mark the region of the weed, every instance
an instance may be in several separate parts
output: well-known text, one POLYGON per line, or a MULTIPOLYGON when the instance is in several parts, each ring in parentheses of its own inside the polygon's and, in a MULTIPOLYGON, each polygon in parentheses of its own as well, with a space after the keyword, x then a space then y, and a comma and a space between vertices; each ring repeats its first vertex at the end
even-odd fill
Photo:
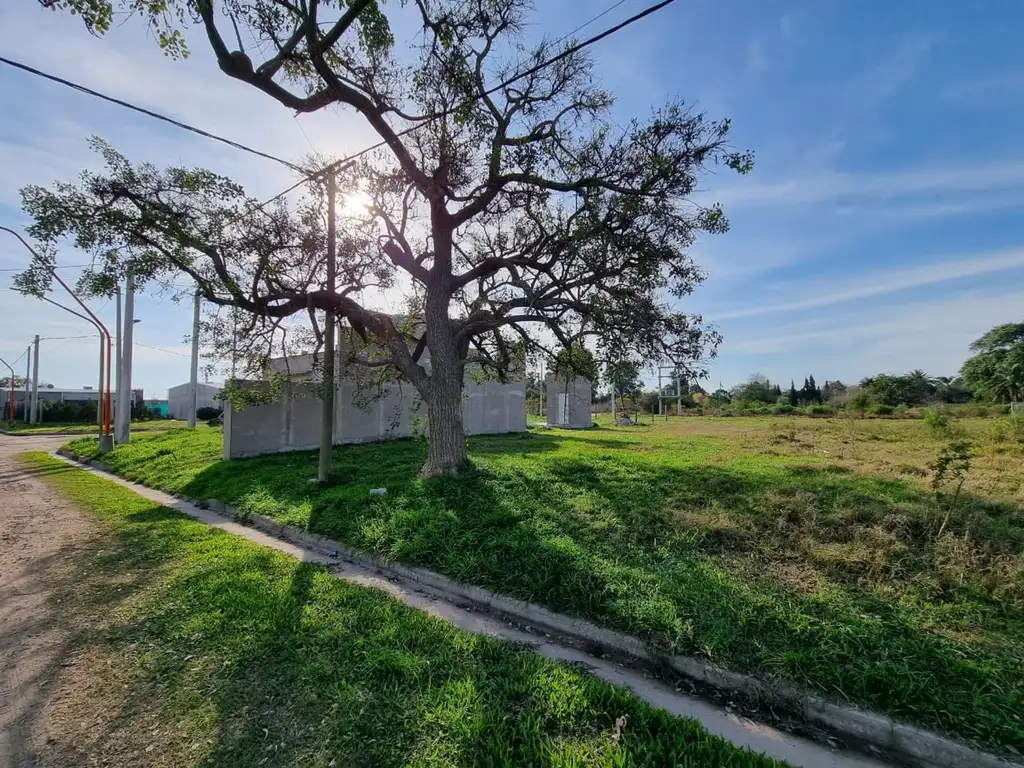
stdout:
POLYGON ((955 441, 946 446, 931 467, 934 472, 931 484, 938 506, 946 505, 945 514, 936 534, 937 539, 941 537, 957 503, 971 467, 973 454, 969 443, 965 441, 955 441))
POLYGON ((929 410, 924 417, 924 424, 932 433, 942 435, 946 433, 949 427, 949 417, 945 414, 937 410, 929 410))

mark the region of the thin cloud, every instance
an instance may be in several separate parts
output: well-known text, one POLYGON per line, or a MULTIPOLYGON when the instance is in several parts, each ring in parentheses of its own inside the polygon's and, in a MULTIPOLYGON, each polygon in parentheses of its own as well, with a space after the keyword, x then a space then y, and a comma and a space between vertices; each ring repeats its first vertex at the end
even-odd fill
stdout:
POLYGON ((747 306, 721 312, 706 312, 708 318, 717 321, 799 310, 895 293, 906 290, 940 283, 960 278, 1024 267, 1024 248, 1016 248, 989 254, 880 274, 854 287, 839 291, 821 292, 814 286, 794 286, 795 292, 808 297, 782 303, 747 306))
POLYGON ((759 184, 741 184, 717 190, 711 197, 725 205, 764 206, 804 205, 869 198, 884 200, 896 200, 921 196, 933 197, 942 194, 977 193, 1024 186, 1024 161, 1015 159, 1010 161, 905 170, 894 173, 856 174, 834 171, 826 171, 790 180, 759 184))
POLYGON ((750 370, 760 370, 773 380, 786 381, 812 373, 821 380, 837 378, 849 384, 881 372, 898 373, 917 368, 938 375, 954 375, 969 355, 969 344, 997 324, 1020 320, 1024 292, 1018 290, 1007 292, 979 292, 943 299, 928 299, 908 304, 893 302, 875 313, 876 321, 866 323, 863 314, 851 311, 829 315, 824 326, 807 327, 806 323, 789 323, 762 337, 742 339, 726 330, 724 343, 710 380, 732 383, 742 380, 750 370))

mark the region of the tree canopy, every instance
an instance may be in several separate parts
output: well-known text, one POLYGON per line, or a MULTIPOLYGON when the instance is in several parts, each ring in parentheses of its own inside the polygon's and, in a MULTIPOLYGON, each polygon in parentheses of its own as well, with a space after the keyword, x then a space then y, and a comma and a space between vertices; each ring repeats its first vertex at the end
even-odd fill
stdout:
MULTIPOLYGON (((327 281, 322 197, 316 188, 298 210, 262 207, 234 182, 205 170, 137 165, 101 142, 105 171, 83 174, 79 183, 27 188, 22 192, 33 235, 47 244, 68 236, 97 259, 87 278, 97 289, 129 271, 139 279, 191 278, 206 301, 246 312, 246 328, 271 345, 283 331, 285 318, 329 311, 385 353, 353 362, 386 367, 416 387, 426 403, 431 435, 426 473, 452 472, 466 460, 459 402, 466 365, 504 376, 545 338, 564 349, 592 340, 599 359, 624 348, 640 359, 669 360, 694 372, 715 350, 719 335, 677 304, 706 278, 687 253, 698 233, 724 233, 729 226, 719 205, 697 206, 688 200, 707 171, 716 165, 746 173, 753 157, 729 147, 729 120, 714 120, 674 99, 643 120, 612 120, 613 96, 595 84, 590 54, 567 41, 527 43, 523 36, 531 6, 526 0, 418 0, 382 8, 368 0, 312 1, 296 4, 272 0, 214 3, 207 0, 124 0, 121 9, 146 14, 172 56, 187 53, 178 31, 198 24, 224 73, 257 89, 292 112, 310 112, 339 106, 359 113, 379 136, 384 149, 335 168, 340 189, 359 192, 371 201, 364 218, 341 227, 337 282, 327 281), (402 286, 410 308, 402 323, 362 300, 365 288, 402 286), (393 28, 413 29, 407 40, 395 41, 393 28), (397 14, 412 14, 411 24, 392 24, 397 14), (240 40, 250 37, 258 44, 245 52, 240 40)), ((45 5, 77 11, 97 34, 109 26, 110 4, 97 0, 44 0, 45 5)), ((26 291, 42 291, 47 280, 46 255, 18 283, 26 291)))
POLYGON ((1024 323, 1007 323, 995 327, 971 344, 970 348, 975 354, 962 365, 961 374, 965 382, 983 396, 1000 402, 1019 401, 1024 399, 1024 323))

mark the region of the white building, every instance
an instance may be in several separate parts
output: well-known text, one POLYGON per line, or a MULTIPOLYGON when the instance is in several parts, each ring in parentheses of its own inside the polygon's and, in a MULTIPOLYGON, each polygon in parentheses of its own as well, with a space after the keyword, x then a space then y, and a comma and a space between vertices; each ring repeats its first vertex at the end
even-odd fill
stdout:
MULTIPOLYGON (((190 401, 190 383, 184 383, 168 389, 168 405, 167 413, 172 418, 185 420, 189 419, 190 401)), ((197 385, 196 408, 212 407, 219 409, 223 408, 223 403, 215 398, 222 390, 222 386, 200 382, 197 385)))

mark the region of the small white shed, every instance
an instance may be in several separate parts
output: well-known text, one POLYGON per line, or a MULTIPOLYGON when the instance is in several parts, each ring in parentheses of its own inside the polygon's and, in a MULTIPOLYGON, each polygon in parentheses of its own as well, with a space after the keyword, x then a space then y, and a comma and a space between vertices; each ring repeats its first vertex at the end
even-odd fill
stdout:
MULTIPOLYGON (((172 418, 185 420, 189 419, 190 399, 190 382, 181 384, 168 389, 168 415, 172 418)), ((203 382, 198 382, 197 387, 196 408, 211 407, 221 409, 223 404, 214 398, 223 390, 221 386, 203 382)))

